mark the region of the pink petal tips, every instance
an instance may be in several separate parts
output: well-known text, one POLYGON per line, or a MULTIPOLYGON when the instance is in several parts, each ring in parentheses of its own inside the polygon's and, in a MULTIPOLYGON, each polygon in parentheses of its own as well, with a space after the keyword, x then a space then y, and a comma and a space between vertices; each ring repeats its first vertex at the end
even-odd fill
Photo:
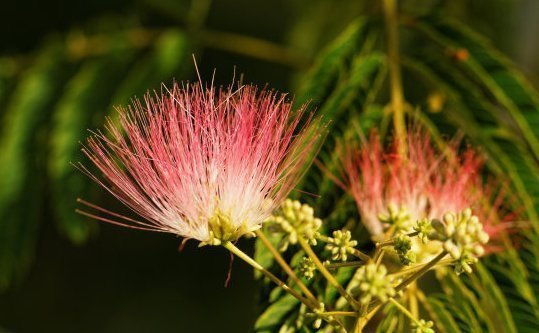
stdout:
POLYGON ((420 219, 440 218, 448 212, 458 212, 470 207, 480 219, 491 238, 512 224, 506 223, 514 219, 515 215, 503 209, 507 199, 500 183, 491 180, 485 182, 482 177, 483 159, 473 150, 467 149, 459 153, 457 148, 458 142, 448 143, 444 149, 438 149, 433 143, 429 135, 422 129, 414 125, 407 137, 408 151, 404 157, 397 153, 396 142, 388 149, 384 150, 377 135, 374 131, 368 139, 363 138, 360 146, 346 144, 341 150, 341 178, 340 185, 351 192, 357 204, 363 224, 375 239, 383 233, 385 221, 390 218, 407 220, 412 223, 420 219))
POLYGON ((259 91, 252 86, 229 87, 218 91, 213 87, 204 89, 201 84, 175 84, 171 90, 153 95, 147 94, 143 102, 135 100, 129 108, 119 108, 119 125, 109 120, 106 126, 108 134, 97 133, 89 138, 83 151, 103 175, 103 180, 79 163, 78 167, 133 211, 144 218, 144 222, 134 220, 87 203, 87 205, 124 221, 120 222, 86 213, 82 213, 105 221, 135 228, 172 233, 188 239, 196 239, 205 244, 217 245, 224 241, 235 240, 258 229, 263 222, 284 199, 296 184, 308 164, 312 160, 320 134, 310 116, 305 117, 305 106, 294 112, 291 103, 282 95, 267 91, 259 91))

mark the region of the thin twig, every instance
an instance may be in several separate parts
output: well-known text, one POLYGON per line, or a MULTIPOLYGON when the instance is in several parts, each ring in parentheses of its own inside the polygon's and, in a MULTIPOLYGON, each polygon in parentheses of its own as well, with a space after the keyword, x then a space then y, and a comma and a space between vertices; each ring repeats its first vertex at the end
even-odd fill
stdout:
POLYGON ((301 290, 313 303, 318 303, 316 298, 305 285, 288 264, 267 238, 262 231, 258 230, 255 232, 257 236, 272 254, 277 262, 287 274, 291 277, 301 290))

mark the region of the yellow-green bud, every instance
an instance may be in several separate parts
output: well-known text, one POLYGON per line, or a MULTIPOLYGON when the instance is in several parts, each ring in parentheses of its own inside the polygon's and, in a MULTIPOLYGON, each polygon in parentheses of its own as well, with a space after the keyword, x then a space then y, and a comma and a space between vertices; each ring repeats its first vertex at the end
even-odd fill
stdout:
POLYGON ((434 325, 432 321, 426 321, 422 319, 420 319, 417 324, 416 322, 412 323, 412 333, 435 333, 435 332, 432 328, 434 325))
POLYGON ((356 240, 352 240, 352 236, 350 231, 346 230, 338 230, 333 232, 332 237, 328 237, 327 241, 326 250, 330 251, 332 256, 332 260, 339 260, 346 261, 349 254, 353 253, 354 247, 358 244, 356 240))
POLYGON ((299 265, 299 273, 304 277, 309 280, 313 278, 316 270, 316 267, 314 263, 311 259, 307 257, 303 257, 302 260, 299 265))
POLYGON ((418 237, 422 242, 424 245, 429 239, 429 234, 431 233, 432 227, 431 222, 428 218, 424 218, 417 221, 413 228, 414 231, 418 232, 418 237))
POLYGON ((484 255, 484 250, 483 245, 488 242, 488 234, 483 231, 483 227, 478 218, 472 214, 471 209, 466 209, 457 214, 449 212, 443 215, 443 221, 435 220, 432 221, 433 231, 429 234, 429 238, 442 241, 444 250, 448 252, 451 257, 456 260, 455 271, 458 275, 463 272, 471 273, 471 265, 477 262, 479 256, 484 255))
POLYGON ((384 304, 389 298, 395 296, 396 292, 393 286, 393 282, 391 277, 387 275, 387 268, 383 265, 377 265, 373 263, 368 263, 358 269, 357 273, 354 277, 356 281, 357 286, 351 290, 352 294, 358 295, 361 304, 369 304, 374 299, 378 299, 384 304))
POLYGON ((387 209, 387 213, 382 213, 377 216, 382 223, 386 223, 390 225, 394 225, 397 231, 401 230, 405 230, 409 229, 410 225, 410 216, 407 210, 404 206, 398 207, 394 204, 390 204, 387 209))
POLYGON ((306 204, 302 204, 296 200, 286 199, 277 213, 269 218, 266 222, 273 225, 275 230, 284 234, 284 236, 279 247, 279 251, 285 252, 290 244, 296 244, 298 240, 298 236, 304 237, 311 245, 317 245, 316 237, 318 230, 322 225, 322 221, 314 216, 314 209, 306 204))

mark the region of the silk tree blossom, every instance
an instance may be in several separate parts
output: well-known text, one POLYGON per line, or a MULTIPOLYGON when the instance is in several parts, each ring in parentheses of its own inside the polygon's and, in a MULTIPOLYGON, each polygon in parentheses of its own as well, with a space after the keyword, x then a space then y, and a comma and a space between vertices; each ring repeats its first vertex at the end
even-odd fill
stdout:
POLYGON ((483 159, 470 148, 459 154, 457 149, 458 140, 448 143, 445 149, 438 149, 432 142, 429 135, 423 129, 415 127, 408 134, 408 147, 406 156, 398 155, 396 143, 384 151, 377 134, 373 132, 368 139, 362 138, 361 145, 348 144, 341 148, 341 178, 340 185, 351 192, 357 204, 364 225, 374 238, 380 237, 384 231, 384 222, 393 219, 402 219, 412 223, 425 218, 429 219, 440 218, 449 212, 459 212, 470 207, 485 226, 485 231, 493 238, 512 224, 502 222, 514 219, 515 215, 504 211, 505 196, 500 185, 493 180, 484 182, 482 178, 483 159))
POLYGON ((103 175, 102 179, 79 162, 78 167, 134 212, 143 217, 145 221, 138 221, 86 203, 90 207, 110 215, 118 220, 81 212, 86 215, 119 225, 140 229, 172 233, 188 239, 195 239, 204 244, 218 245, 253 233, 284 199, 296 184, 303 171, 312 158, 320 133, 315 127, 318 123, 305 113, 305 105, 293 113, 291 102, 283 95, 268 91, 259 91, 253 86, 228 87, 217 91, 214 87, 204 89, 201 84, 175 84, 171 90, 165 88, 160 94, 146 95, 143 102, 136 100, 127 108, 119 108, 119 125, 109 119, 105 127, 109 134, 99 132, 89 137, 83 151, 103 175))

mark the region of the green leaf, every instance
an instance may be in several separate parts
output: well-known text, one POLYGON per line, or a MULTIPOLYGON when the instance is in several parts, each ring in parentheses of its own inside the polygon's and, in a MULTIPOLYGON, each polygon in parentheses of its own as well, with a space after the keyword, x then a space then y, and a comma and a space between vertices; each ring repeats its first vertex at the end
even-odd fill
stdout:
MULTIPOLYGON (((356 269, 354 268, 347 267, 338 269, 336 272, 332 273, 340 285, 345 285, 352 277, 356 269)), ((338 292, 334 287, 327 283, 326 287, 323 300, 324 304, 333 304, 338 296, 339 296, 338 292)))
POLYGON ((366 32, 367 24, 366 20, 362 19, 358 19, 351 24, 344 32, 322 51, 309 71, 301 80, 303 83, 299 90, 295 101, 297 105, 301 105, 312 100, 316 103, 320 103, 333 83, 337 75, 339 70, 362 42, 366 32))
POLYGON ((496 332, 506 332, 510 333, 517 332, 508 304, 502 292, 488 271, 480 262, 474 268, 474 274, 470 275, 471 283, 473 289, 477 294, 480 301, 480 306, 484 311, 492 325, 496 330, 496 332))
POLYGON ((458 107, 452 114, 470 137, 483 145, 492 157, 489 161, 490 165, 500 163, 493 168, 500 174, 508 176, 524 204, 527 213, 535 229, 539 232, 539 225, 537 211, 539 207, 539 165, 536 154, 537 128, 537 121, 539 106, 537 94, 513 68, 507 60, 474 34, 453 23, 418 24, 419 29, 436 42, 437 48, 418 55, 431 71, 428 75, 443 83, 444 90, 458 107), (464 61, 457 61, 447 56, 447 47, 451 49, 462 48, 469 50, 469 58, 464 61), (487 124, 494 130, 489 132, 479 130, 487 124), (504 136, 496 136, 499 132, 504 136))
MULTIPOLYGON (((17 79, 18 79, 17 75, 18 67, 15 60, 10 58, 6 58, 0 57, 0 112, 4 113, 5 107, 5 103, 13 89, 17 79)), ((1 113, 0 116, 4 116, 1 113)))
MULTIPOLYGON (((267 269, 271 268, 274 262, 274 257, 273 255, 262 242, 258 237, 255 243, 255 250, 254 257, 255 261, 267 269)), ((272 245, 277 249, 278 249, 280 241, 282 237, 277 233, 273 233, 269 231, 265 228, 264 232, 266 236, 272 245)), ((262 273, 261 273, 256 270, 254 272, 256 278, 258 279, 262 277, 262 273)))
MULTIPOLYGON (((363 103, 371 88, 371 83, 378 74, 385 69, 385 57, 381 54, 375 53, 365 56, 359 56, 354 59, 346 78, 342 80, 320 108, 317 113, 327 124, 328 135, 324 144, 319 153, 319 159, 332 160, 330 156, 335 149, 336 138, 338 138, 343 131, 348 131, 355 123, 351 121, 353 113, 346 113, 352 106, 361 110, 367 107, 363 103)), ((328 176, 321 171, 315 168, 311 168, 310 172, 304 178, 303 183, 303 190, 309 193, 320 193, 319 185, 327 186, 331 180, 328 176)), ((372 117, 375 118, 379 116, 379 112, 367 113, 366 118, 372 117)), ((324 196, 324 202, 326 206, 333 202, 324 196)), ((322 202, 322 198, 316 202, 307 202, 316 206, 322 202)), ((331 167, 326 166, 327 170, 333 171, 331 167)), ((320 209, 322 215, 326 209, 320 209)))
POLYGON ((287 315, 299 304, 298 300, 289 294, 286 294, 268 307, 258 318, 255 324, 255 331, 259 332, 270 329, 273 327, 283 323, 287 315))
POLYGON ((489 94, 499 106, 503 107, 517 127, 510 129, 521 135, 535 156, 535 160, 539 162, 539 95, 533 87, 516 68, 509 59, 496 49, 484 38, 462 24, 455 21, 434 18, 427 22, 436 33, 429 33, 434 39, 448 47, 456 49, 465 48, 469 53, 470 57, 463 61, 455 63, 460 67, 465 68, 489 94))
POLYGON ((83 63, 77 74, 70 80, 63 95, 54 112, 53 119, 53 125, 50 135, 50 155, 48 172, 50 178, 56 216, 59 230, 64 233, 75 243, 81 243, 85 241, 95 226, 86 219, 75 213, 76 199, 81 196, 95 201, 98 191, 98 185, 94 184, 84 175, 73 167, 70 163, 81 159, 80 143, 88 134, 87 130, 94 127, 103 122, 103 118, 95 116, 104 114, 104 109, 108 111, 114 89, 125 73, 132 60, 133 52, 124 42, 124 36, 120 35, 113 41, 118 47, 109 53, 83 63))
MULTIPOLYGON (((170 29, 161 32, 150 53, 133 65, 123 80, 112 99, 114 104, 124 104, 129 103, 132 97, 152 89, 158 89, 160 83, 168 81, 173 78, 182 79, 191 61, 190 55, 193 51, 187 36, 181 31, 174 29, 170 29)), ((109 116, 115 117, 116 111, 109 116)))
POLYGON ((442 91, 448 97, 448 105, 442 113, 449 121, 456 125, 470 138, 484 148, 486 152, 491 158, 487 160, 487 165, 501 180, 509 178, 511 184, 522 201, 528 215, 533 222, 537 215, 536 205, 539 195, 535 194, 539 188, 535 171, 528 168, 529 164, 525 160, 528 154, 522 151, 508 140, 493 137, 492 135, 481 130, 485 125, 484 114, 492 107, 486 99, 481 97, 481 91, 455 69, 451 60, 447 59, 441 49, 437 57, 422 55, 421 62, 410 59, 406 59, 404 63, 407 68, 413 70, 421 80, 425 80, 425 87, 442 91))
POLYGON ((376 329, 376 333, 388 333, 397 332, 398 327, 400 322, 404 322, 405 320, 402 315, 402 314, 393 304, 389 303, 384 308, 384 312, 385 316, 377 327, 376 329))
POLYGON ((65 82, 65 78, 71 67, 66 60, 61 43, 53 39, 39 52, 36 61, 23 75, 14 91, 6 108, 3 121, 4 126, 0 140, 0 290, 7 288, 13 279, 22 275, 27 269, 33 258, 39 223, 42 217, 44 182, 45 177, 42 165, 45 150, 43 146, 45 131, 49 118, 49 111, 55 101, 56 96, 65 82))
POLYGON ((451 313, 445 306, 445 304, 438 299, 431 297, 427 297, 425 307, 430 317, 435 324, 436 329, 441 333, 457 333, 461 332, 451 313))
POLYGON ((473 332, 496 332, 490 323, 484 321, 486 316, 480 306, 475 294, 466 287, 459 278, 451 271, 446 269, 442 275, 440 280, 442 288, 445 294, 446 302, 451 306, 450 311, 455 317, 455 319, 460 319, 459 325, 464 331, 467 326, 473 332), (484 323, 488 326, 484 326, 480 323, 484 323))

